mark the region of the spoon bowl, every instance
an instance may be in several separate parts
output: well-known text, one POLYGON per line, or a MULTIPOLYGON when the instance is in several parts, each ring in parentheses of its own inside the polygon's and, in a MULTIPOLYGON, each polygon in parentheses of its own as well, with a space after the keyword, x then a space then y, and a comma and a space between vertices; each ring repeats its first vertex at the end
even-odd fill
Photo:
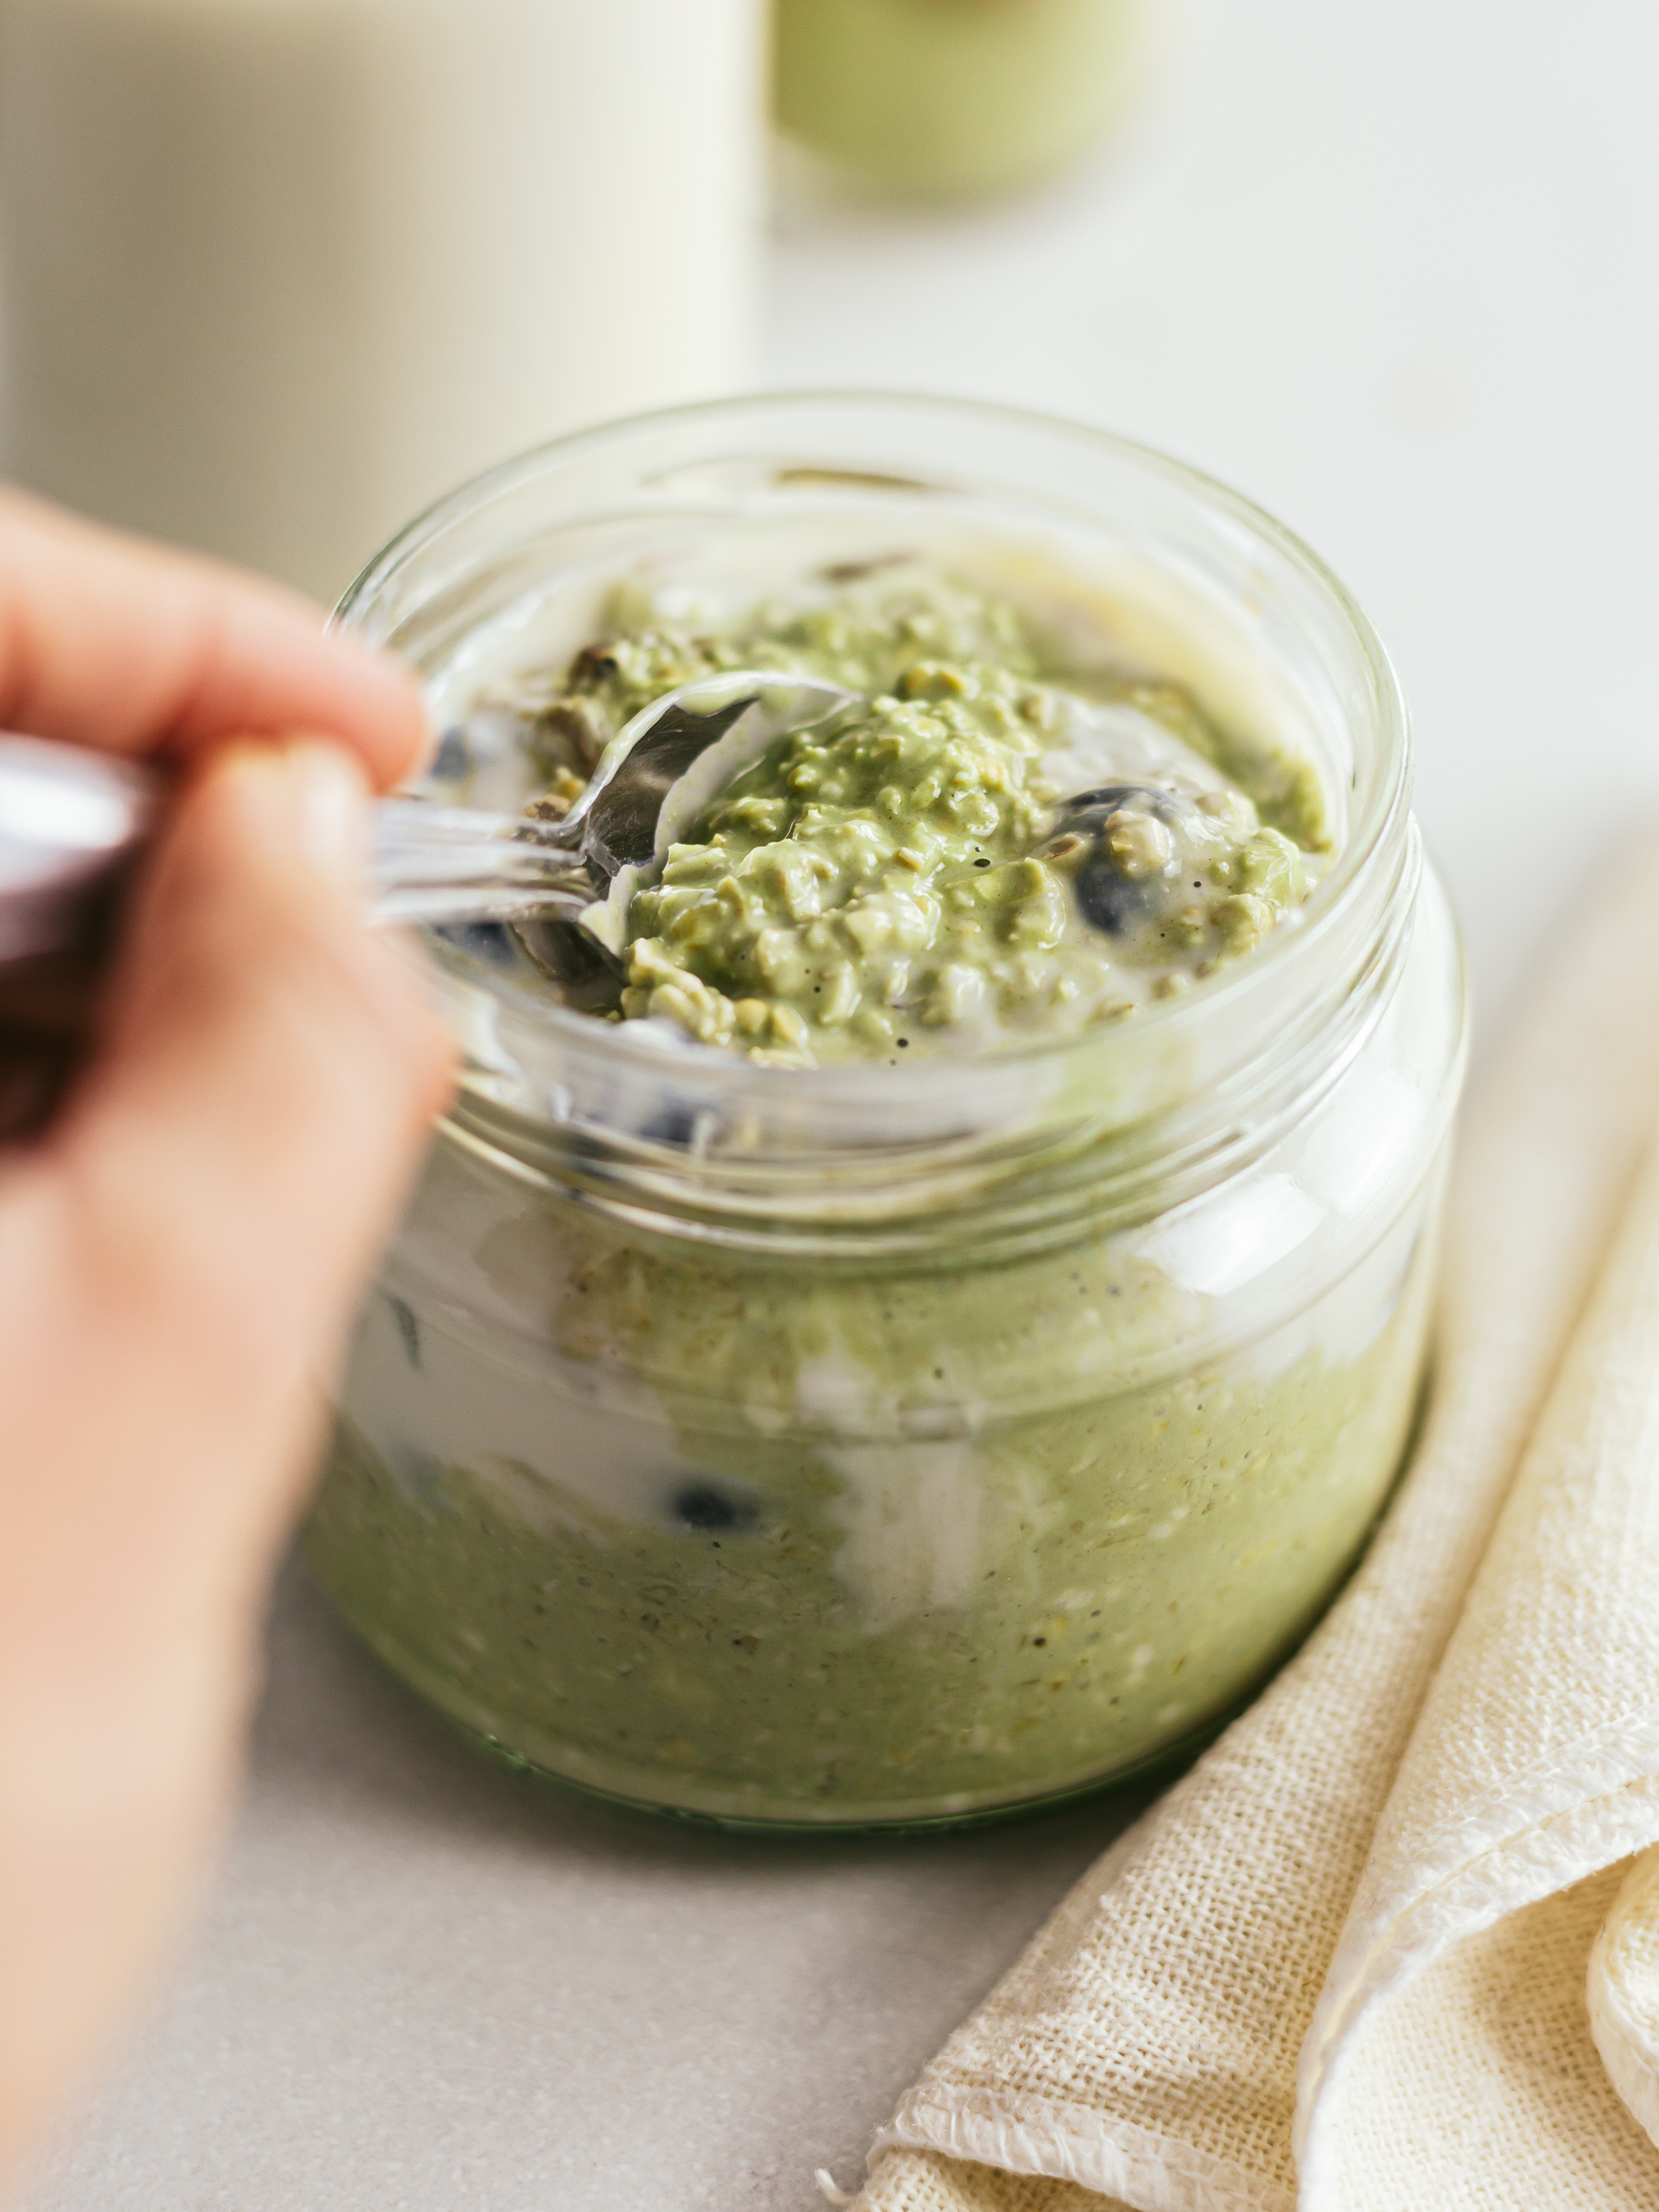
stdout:
POLYGON ((549 824, 527 821, 518 834, 533 833, 536 842, 570 857, 568 882, 551 887, 535 911, 512 918, 513 934, 535 963, 590 1010, 622 988, 627 907, 632 897, 721 791, 785 734, 820 725, 858 701, 856 694, 825 680, 777 671, 739 671, 694 680, 664 695, 628 721, 602 753, 589 783, 562 820, 549 824))

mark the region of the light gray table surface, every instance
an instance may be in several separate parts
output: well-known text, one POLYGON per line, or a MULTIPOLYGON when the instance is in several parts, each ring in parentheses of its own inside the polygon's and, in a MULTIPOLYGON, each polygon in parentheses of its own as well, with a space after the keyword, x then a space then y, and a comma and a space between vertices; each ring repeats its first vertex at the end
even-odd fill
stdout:
MULTIPOLYGON (((892 219, 791 187, 773 250, 770 372, 777 383, 944 388, 1052 409, 1158 443, 1236 483, 1303 532, 1351 584, 1392 646, 1416 712, 1420 810, 1465 922, 1480 1018, 1497 1020, 1604 855, 1659 804, 1655 647, 1659 200, 1652 157, 1659 16, 1641 0, 1166 0, 1160 68, 1141 119, 1111 159, 1056 194, 985 214, 892 219)), ((816 2165, 853 2181, 870 2133, 914 2071, 1127 1815, 1116 1802, 972 1838, 878 1845, 727 1840, 605 1813, 483 1767, 358 1655, 295 1575, 275 1618, 271 1681, 240 1827, 201 1936, 130 2059, 30 2199, 34 2212, 813 2212, 816 2165)))

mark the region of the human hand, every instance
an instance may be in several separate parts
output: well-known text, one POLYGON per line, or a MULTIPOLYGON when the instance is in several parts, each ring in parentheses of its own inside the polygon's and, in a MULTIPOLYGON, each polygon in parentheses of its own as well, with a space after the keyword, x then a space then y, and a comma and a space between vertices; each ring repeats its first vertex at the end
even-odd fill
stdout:
POLYGON ((365 795, 408 773, 423 743, 420 701, 410 680, 348 639, 321 636, 315 612, 262 584, 81 525, 31 501, 0 495, 0 727, 179 763, 182 790, 136 887, 85 1065, 50 1127, 31 1144, 0 1147, 0 2190, 87 2072, 162 1960, 199 1886, 232 1793, 269 1573, 297 1513, 324 1420, 318 1382, 337 1363, 367 1269, 394 1217, 448 1081, 449 1053, 412 961, 365 928, 358 880, 365 795))

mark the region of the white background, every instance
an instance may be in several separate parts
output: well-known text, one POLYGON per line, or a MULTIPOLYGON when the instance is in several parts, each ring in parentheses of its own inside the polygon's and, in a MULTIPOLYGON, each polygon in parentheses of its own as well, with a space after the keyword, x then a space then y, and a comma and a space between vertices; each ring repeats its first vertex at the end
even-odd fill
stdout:
MULTIPOLYGON (((1054 196, 986 216, 894 219, 792 190, 774 252, 770 373, 777 383, 937 387, 1052 409, 1157 443, 1237 484, 1302 532, 1352 585, 1392 647, 1416 715, 1420 810, 1465 922, 1481 1021, 1496 1020, 1607 853, 1659 799, 1655 639, 1659 199, 1654 181, 1659 12, 1640 0, 1184 0, 1167 4, 1160 68, 1138 122, 1104 164, 1054 196)), ((250 1802, 208 1929, 134 2060, 33 2201, 35 2212, 810 2212, 815 2164, 853 2180, 868 2134, 917 2067, 1126 1815, 1113 1804, 969 1840, 887 1846, 728 1842, 593 1811, 482 1769, 350 1649, 299 1584, 285 1592, 250 1802)))

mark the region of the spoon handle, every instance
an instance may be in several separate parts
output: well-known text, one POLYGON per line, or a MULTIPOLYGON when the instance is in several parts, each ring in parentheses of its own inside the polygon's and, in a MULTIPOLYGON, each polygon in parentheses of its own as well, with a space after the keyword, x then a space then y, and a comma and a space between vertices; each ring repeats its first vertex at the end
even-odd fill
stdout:
MULTIPOLYGON (((54 955, 79 945, 108 902, 110 889, 148 841, 161 814, 165 786, 153 772, 76 747, 0 734, 0 966, 54 955)), ((546 909, 575 914, 593 899, 594 890, 563 824, 398 797, 375 802, 371 842, 372 917, 381 925, 510 917, 546 909)))
POLYGON ((370 912, 378 925, 436 923, 467 918, 500 918, 549 910, 574 917, 597 895, 584 862, 555 841, 561 825, 522 817, 395 798, 380 801, 375 806, 372 872, 376 891, 370 912))

